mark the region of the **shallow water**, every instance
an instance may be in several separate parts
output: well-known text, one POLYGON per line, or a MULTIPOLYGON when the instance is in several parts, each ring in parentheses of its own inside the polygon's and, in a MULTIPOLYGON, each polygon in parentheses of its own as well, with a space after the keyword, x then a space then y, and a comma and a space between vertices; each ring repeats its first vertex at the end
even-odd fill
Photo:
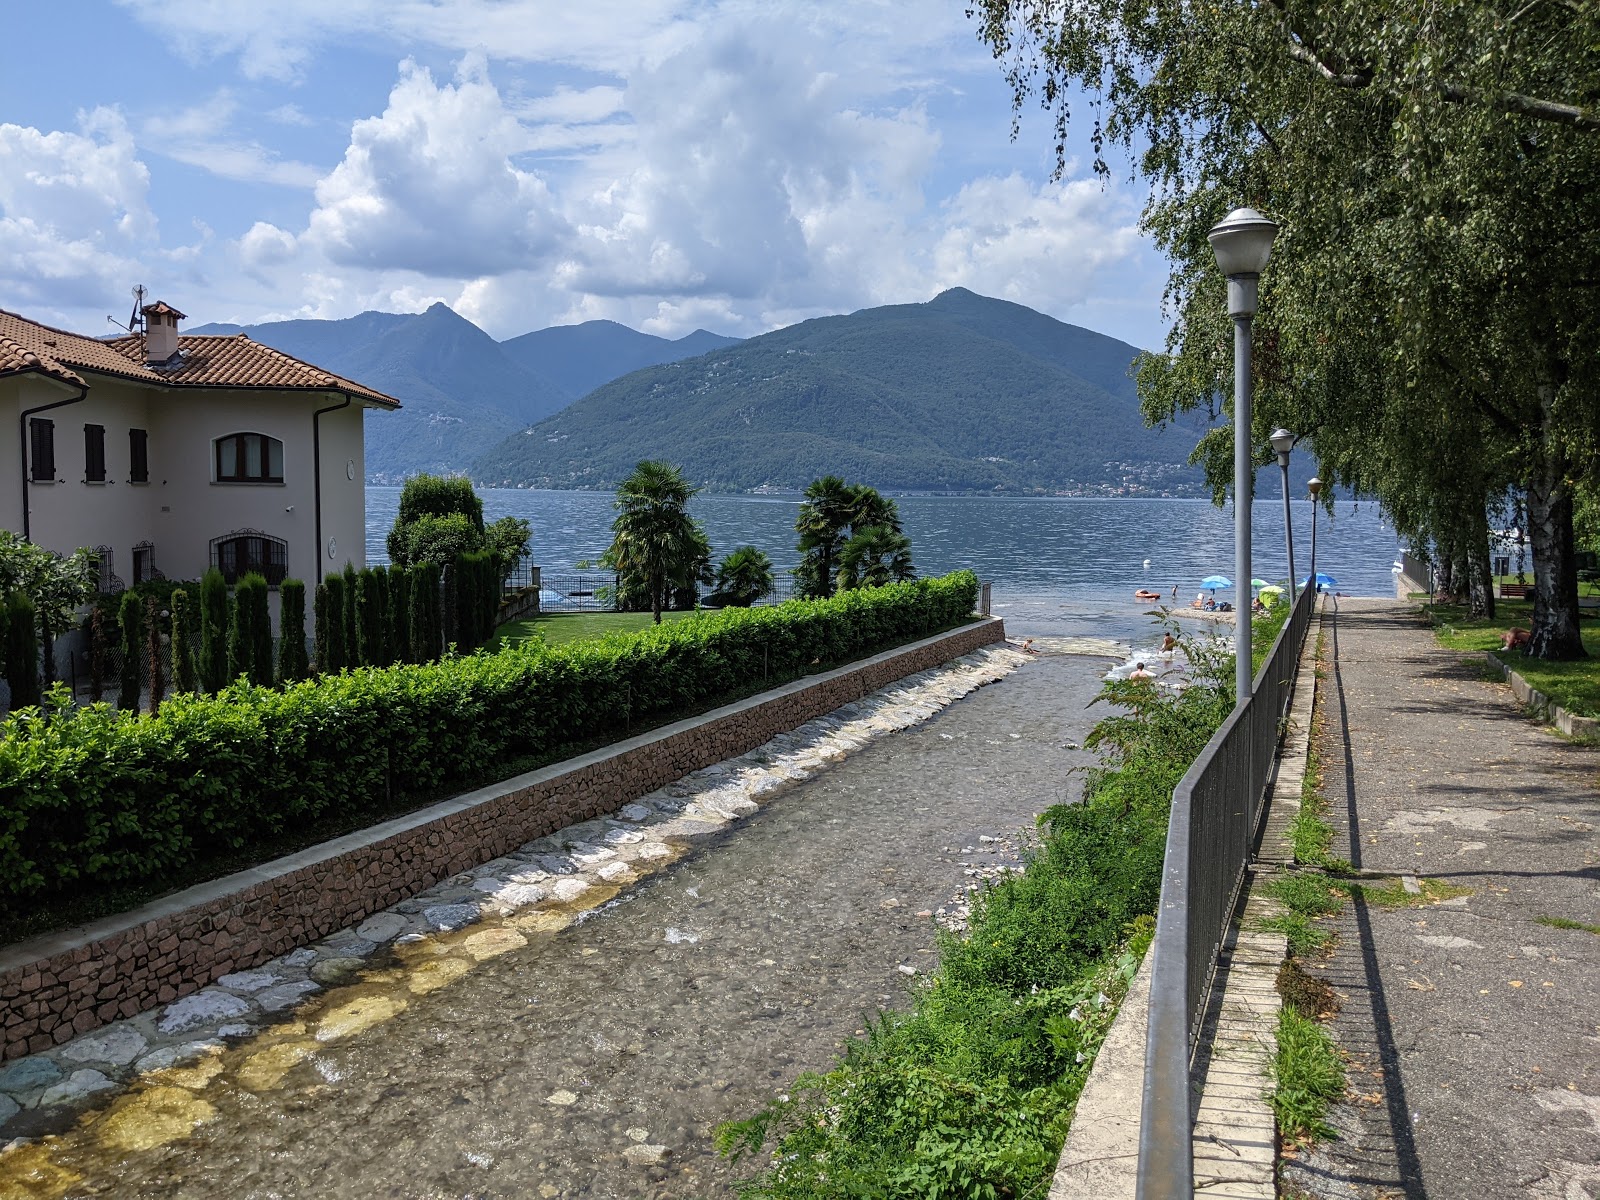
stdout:
POLYGON ((537 935, 436 990, 390 989, 380 976, 346 1007, 387 1016, 364 1030, 357 1010, 348 1036, 317 1044, 273 1085, 269 1072, 254 1092, 225 1075, 201 1092, 214 1114, 192 1136, 154 1149, 114 1152, 89 1137, 57 1155, 59 1165, 81 1176, 67 1195, 440 1197, 729 1195, 739 1173, 710 1150, 710 1130, 719 1122, 749 1115, 804 1070, 825 1068, 872 1010, 904 1002, 908 968, 923 972, 934 963, 933 921, 916 913, 950 906, 993 852, 979 837, 1014 833, 1050 804, 1077 799, 1081 739, 1100 710, 1089 710, 1105 660, 1043 656, 911 729, 892 734, 778 796, 757 814, 693 849, 675 865, 558 933, 537 935))

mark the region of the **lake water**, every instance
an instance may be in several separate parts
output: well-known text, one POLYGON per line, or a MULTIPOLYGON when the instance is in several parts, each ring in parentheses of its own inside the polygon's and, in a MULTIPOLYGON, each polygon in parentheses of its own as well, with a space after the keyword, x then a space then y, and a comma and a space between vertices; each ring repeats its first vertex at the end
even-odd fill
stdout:
MULTIPOLYGON (((1215 573, 1233 577, 1233 513, 1202 500, 1123 498, 1003 498, 972 496, 909 496, 896 499, 919 573, 933 575, 968 567, 993 584, 995 610, 1014 632, 1026 634, 1092 631, 1126 636, 1128 621, 1145 624, 1144 611, 1131 604, 1132 591, 1147 587, 1168 595, 1176 584, 1181 604, 1193 600, 1202 578, 1215 573), (1072 617, 1072 630, 1060 628, 1055 616, 1072 617)), ((480 488, 487 520, 512 515, 530 521, 534 561, 548 572, 570 570, 578 561, 595 558, 610 541, 611 493, 480 488)), ((1361 596, 1393 596, 1392 564, 1398 558, 1398 540, 1373 503, 1342 502, 1332 515, 1317 511, 1317 569, 1336 578, 1341 592, 1361 596)), ((690 509, 706 528, 716 560, 738 546, 751 543, 764 551, 781 572, 797 563, 794 527, 800 497, 696 496, 690 509)), ((1287 577, 1281 498, 1258 498, 1253 511, 1254 576, 1275 581, 1287 577)), ((397 511, 400 488, 367 487, 367 558, 370 563, 387 562, 384 539, 397 511)), ((1293 504, 1296 565, 1301 578, 1307 572, 1312 513, 1309 500, 1293 504)))

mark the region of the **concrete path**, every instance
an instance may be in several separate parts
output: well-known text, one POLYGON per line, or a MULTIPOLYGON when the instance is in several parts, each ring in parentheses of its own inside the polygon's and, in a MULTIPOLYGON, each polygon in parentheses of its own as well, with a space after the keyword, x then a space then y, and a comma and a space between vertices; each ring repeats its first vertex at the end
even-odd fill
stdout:
POLYGON ((1365 870, 1413 873, 1471 891, 1437 904, 1387 909, 1355 900, 1338 919, 1338 949, 1318 969, 1343 999, 1331 1029, 1350 1058, 1350 1100, 1330 1115, 1342 1138, 1284 1163, 1281 1194, 1292 1196, 1593 1200, 1600 1195, 1600 935, 1543 923, 1556 919, 1600 925, 1600 750, 1569 744, 1521 715, 1504 684, 1487 682, 1480 662, 1437 647, 1428 631, 1404 603, 1342 599, 1324 613, 1328 675, 1321 689, 1324 721, 1319 745, 1337 852, 1365 870))

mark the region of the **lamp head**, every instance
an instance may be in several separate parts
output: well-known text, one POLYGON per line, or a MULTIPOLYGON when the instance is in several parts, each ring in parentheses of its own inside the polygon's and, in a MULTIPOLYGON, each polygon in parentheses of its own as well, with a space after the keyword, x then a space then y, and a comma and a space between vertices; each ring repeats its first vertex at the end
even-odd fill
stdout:
POLYGON ((1270 441, 1273 448, 1278 457, 1280 465, 1287 469, 1290 454, 1296 440, 1293 434, 1282 427, 1277 427, 1270 436, 1270 441))
POLYGON ((1220 272, 1229 280, 1229 306, 1231 314, 1237 316, 1252 315, 1256 309, 1256 283, 1269 260, 1278 225, 1252 208, 1245 207, 1234 210, 1208 232, 1220 272))
POLYGON ((1308 489, 1313 500, 1318 496, 1322 488, 1322 482, 1319 478, 1313 477, 1307 483, 1308 489))

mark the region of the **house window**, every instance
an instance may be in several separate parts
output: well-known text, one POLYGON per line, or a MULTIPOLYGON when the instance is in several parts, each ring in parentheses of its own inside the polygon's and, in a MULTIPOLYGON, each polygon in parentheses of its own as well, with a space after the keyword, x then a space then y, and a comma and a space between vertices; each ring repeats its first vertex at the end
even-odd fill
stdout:
POLYGON ((220 482, 283 483, 283 451, 281 441, 263 434, 253 433, 237 433, 217 439, 215 455, 216 479, 220 482))
POLYGON ((240 530, 211 541, 211 560, 229 584, 234 584, 246 574, 253 572, 262 574, 270 585, 277 586, 287 575, 287 549, 284 540, 253 530, 240 530))
POLYGON ((142 429, 129 429, 130 451, 130 483, 147 483, 149 478, 148 459, 148 438, 147 431, 142 429))
POLYGON ((53 436, 54 422, 48 419, 30 418, 30 429, 32 469, 31 479, 37 482, 54 482, 56 477, 53 436))
POLYGON ((106 478, 105 459, 105 430, 103 425, 93 424, 85 424, 84 429, 85 461, 85 482, 104 483, 106 478))
POLYGON ((136 544, 133 548, 133 580, 136 584, 159 578, 154 563, 154 544, 147 541, 136 544))

